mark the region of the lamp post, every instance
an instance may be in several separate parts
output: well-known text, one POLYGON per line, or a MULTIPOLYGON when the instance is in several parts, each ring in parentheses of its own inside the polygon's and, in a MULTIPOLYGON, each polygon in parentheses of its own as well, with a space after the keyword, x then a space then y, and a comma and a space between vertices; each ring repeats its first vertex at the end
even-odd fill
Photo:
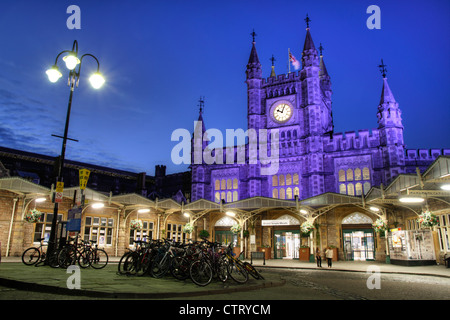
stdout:
MULTIPOLYGON (((65 50, 59 53, 55 59, 55 63, 51 68, 46 71, 50 82, 54 83, 58 81, 62 76, 57 65, 59 57, 64 54, 63 60, 69 70, 68 85, 70 88, 70 92, 67 112, 64 133, 64 137, 56 136, 63 139, 60 158, 58 162, 57 175, 57 182, 63 182, 62 174, 64 163, 67 140, 74 140, 69 138, 68 137, 68 132, 73 93, 76 86, 78 87, 80 77, 81 67, 84 58, 88 56, 93 58, 97 63, 97 71, 90 76, 89 80, 91 84, 95 89, 99 89, 103 85, 105 81, 99 70, 99 62, 97 58, 91 54, 85 54, 78 58, 78 42, 74 40, 72 50, 65 50)), ((47 258, 55 248, 56 242, 56 229, 58 210, 58 202, 55 201, 54 206, 54 210, 49 241, 47 258)))

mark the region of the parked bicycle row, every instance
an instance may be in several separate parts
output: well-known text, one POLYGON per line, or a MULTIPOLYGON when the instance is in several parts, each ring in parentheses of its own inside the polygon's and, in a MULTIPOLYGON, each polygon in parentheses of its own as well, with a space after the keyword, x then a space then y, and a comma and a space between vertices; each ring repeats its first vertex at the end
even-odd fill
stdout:
POLYGON ((249 274, 256 279, 265 279, 250 263, 242 261, 234 256, 231 243, 228 247, 224 247, 219 243, 215 242, 211 242, 206 239, 198 242, 192 242, 185 244, 165 239, 163 240, 139 241, 135 241, 136 245, 135 250, 128 250, 121 258, 118 267, 118 273, 122 275, 131 275, 140 276, 149 275, 155 278, 161 278, 169 274, 179 280, 185 280, 189 278, 196 284, 200 286, 205 286, 212 282, 212 278, 216 278, 220 281, 225 282, 230 278, 238 283, 247 283, 249 274))
POLYGON ((95 269, 103 269, 108 263, 108 254, 103 249, 99 248, 95 241, 85 241, 79 238, 79 236, 76 238, 71 238, 67 244, 58 249, 53 250, 48 257, 45 249, 43 248, 47 247, 43 238, 39 239, 40 243, 39 247, 31 247, 25 250, 22 255, 22 262, 29 266, 33 265, 37 266, 42 264, 46 264, 56 268, 66 268, 72 265, 78 264, 82 268, 86 268, 91 267, 95 269))

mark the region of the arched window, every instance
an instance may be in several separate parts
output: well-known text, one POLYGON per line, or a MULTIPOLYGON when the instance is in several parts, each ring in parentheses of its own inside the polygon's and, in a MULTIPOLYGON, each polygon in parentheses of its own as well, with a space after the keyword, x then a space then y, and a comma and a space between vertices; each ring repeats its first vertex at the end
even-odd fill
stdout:
POLYGON ((370 182, 365 182, 364 185, 364 194, 368 194, 366 193, 370 190, 371 186, 370 182))
POLYGON ((280 174, 282 175, 279 175, 279 184, 280 186, 284 186, 285 184, 285 180, 284 175, 280 174))
POLYGON ((363 180, 370 180, 370 173, 369 168, 365 167, 363 169, 363 180))
POLYGON ((355 180, 357 181, 361 180, 361 170, 360 168, 356 168, 354 172, 355 174, 355 180))
POLYGON ((236 179, 233 179, 233 189, 238 189, 238 179, 234 178, 236 179))
POLYGON ((339 189, 340 194, 346 194, 346 185, 344 184, 340 184, 339 189))
POLYGON ((221 200, 225 200, 226 194, 225 192, 221 192, 221 200))
POLYGON ((344 182, 346 181, 345 176, 345 171, 341 169, 340 171, 339 169, 339 180, 340 182, 344 182))
POLYGON ((347 194, 353 196, 355 195, 355 191, 353 183, 349 183, 347 186, 347 194))
POLYGON ((298 187, 294 187, 294 196, 299 196, 299 188, 298 187))
POLYGON ((231 179, 227 179, 227 189, 232 189, 232 180, 231 179))
POLYGON ((353 181, 353 171, 352 169, 348 169, 347 172, 347 181, 353 181))
POLYGON ((223 179, 221 181, 221 189, 224 190, 226 189, 226 181, 227 180, 223 179))
POLYGON ((292 188, 288 187, 286 190, 286 199, 292 199, 293 197, 292 192, 292 188))
POLYGON ((272 186, 278 186, 278 177, 279 176, 276 175, 272 176, 272 186))
POLYGON ((286 177, 286 185, 291 185, 292 183, 292 178, 291 174, 287 174, 286 177))
POLYGON ((220 190, 220 180, 215 180, 215 190, 220 190))
POLYGON ((358 182, 357 184, 356 182, 355 188, 356 194, 357 196, 361 196, 362 194, 362 184, 358 182))
POLYGON ((298 185, 299 183, 299 175, 296 173, 294 173, 293 178, 293 183, 294 185, 298 185))
POLYGON ((285 199, 285 190, 284 188, 280 188, 279 193, 280 199, 285 199))
POLYGON ((233 201, 238 201, 238 192, 237 191, 233 191, 233 201))
POLYGON ((278 190, 277 189, 273 189, 272 192, 272 197, 276 199, 278 198, 278 190))
POLYGON ((216 192, 215 195, 215 201, 216 203, 220 203, 220 192, 216 192))
POLYGON ((227 197, 226 202, 232 202, 232 192, 230 191, 227 192, 227 197))

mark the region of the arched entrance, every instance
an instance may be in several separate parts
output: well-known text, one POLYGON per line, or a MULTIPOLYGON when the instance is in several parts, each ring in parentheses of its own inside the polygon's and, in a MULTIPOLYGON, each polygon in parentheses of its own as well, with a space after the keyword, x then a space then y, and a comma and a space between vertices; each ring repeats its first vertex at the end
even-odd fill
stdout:
POLYGON ((274 259, 299 259, 300 237, 300 221, 292 216, 285 214, 287 215, 280 216, 276 221, 283 221, 283 223, 277 224, 274 227, 274 246, 275 244, 274 253, 274 259))
POLYGON ((233 247, 237 247, 238 235, 231 232, 230 227, 237 223, 236 220, 232 219, 231 217, 225 216, 217 221, 215 224, 214 230, 215 234, 215 241, 227 246, 231 243, 233 243, 233 247))
POLYGON ((344 258, 348 261, 359 261, 374 260, 375 258, 374 234, 372 225, 374 220, 363 213, 355 212, 345 217, 342 221, 342 227, 344 246, 344 258))

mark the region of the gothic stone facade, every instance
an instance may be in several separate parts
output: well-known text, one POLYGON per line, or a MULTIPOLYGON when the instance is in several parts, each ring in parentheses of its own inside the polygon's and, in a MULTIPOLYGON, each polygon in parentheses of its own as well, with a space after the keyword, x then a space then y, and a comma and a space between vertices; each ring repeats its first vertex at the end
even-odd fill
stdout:
MULTIPOLYGON (((261 175, 261 169, 265 166, 258 160, 256 164, 249 163, 250 144, 234 147, 235 158, 233 163, 237 163, 237 154, 245 149, 245 164, 221 164, 192 163, 192 187, 191 200, 205 199, 216 202, 230 202, 257 196, 285 199, 294 199, 296 195, 302 199, 329 192, 358 196, 367 193, 371 186, 387 185, 400 173, 415 173, 417 167, 423 170, 440 155, 450 154, 450 150, 406 150, 403 135, 402 112, 388 84, 385 73, 383 77, 381 98, 377 109, 373 108, 378 120, 378 128, 341 133, 334 133, 333 127, 331 79, 325 66, 323 55, 318 53, 311 36, 310 29, 307 28, 301 61, 303 65, 299 71, 276 76, 273 67, 270 78, 263 78, 261 66, 254 41, 246 70, 246 78, 248 97, 248 129, 267 129, 270 140, 271 130, 277 129, 279 142, 279 171, 272 175, 261 175)), ((194 135, 193 142, 193 157, 205 150, 208 144, 194 135)), ((198 129, 205 133, 205 124, 200 111, 198 129)), ((226 159, 226 150, 215 149, 216 155, 223 152, 223 159, 226 159)))

